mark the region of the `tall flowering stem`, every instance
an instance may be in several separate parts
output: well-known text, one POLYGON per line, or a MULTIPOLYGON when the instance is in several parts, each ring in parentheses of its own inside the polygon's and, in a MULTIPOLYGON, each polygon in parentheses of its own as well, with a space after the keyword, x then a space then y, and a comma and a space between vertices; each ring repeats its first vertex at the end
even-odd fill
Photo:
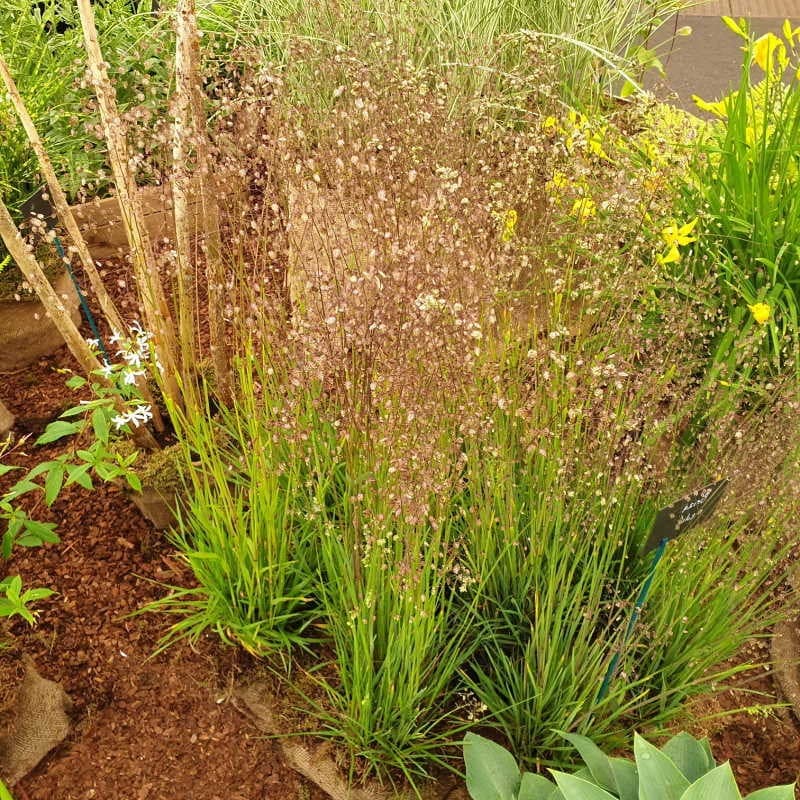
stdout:
POLYGON ((117 109, 115 95, 100 48, 90 0, 77 0, 87 54, 90 73, 98 103, 122 219, 130 247, 134 273, 147 326, 154 334, 157 357, 163 369, 163 389, 165 394, 176 407, 182 407, 183 401, 178 379, 178 347, 172 318, 158 271, 148 233, 143 222, 143 211, 132 171, 123 124, 117 109))
POLYGON ((180 2, 177 9, 176 31, 177 35, 175 68, 176 90, 174 106, 171 185, 172 190, 175 231, 175 248, 177 260, 177 299, 178 331, 181 347, 182 367, 186 372, 188 359, 195 349, 195 268, 192 250, 192 221, 189 214, 189 196, 192 186, 191 176, 188 161, 191 143, 200 133, 194 130, 192 115, 192 79, 193 57, 190 40, 187 30, 187 19, 191 11, 187 7, 190 3, 180 2))

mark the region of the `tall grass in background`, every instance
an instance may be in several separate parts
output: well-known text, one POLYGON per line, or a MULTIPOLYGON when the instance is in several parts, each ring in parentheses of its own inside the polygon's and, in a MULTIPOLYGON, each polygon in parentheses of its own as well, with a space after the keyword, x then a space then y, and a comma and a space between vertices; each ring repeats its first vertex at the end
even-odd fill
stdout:
POLYGON ((570 104, 595 104, 613 85, 619 87, 621 72, 636 77, 650 60, 644 52, 648 37, 686 3, 681 0, 631 0, 610 4, 602 0, 555 1, 518 0, 458 0, 454 2, 396 3, 379 0, 360 2, 345 0, 305 3, 294 0, 266 3, 261 0, 228 0, 200 3, 201 23, 207 30, 227 36, 234 45, 254 46, 277 61, 289 63, 300 91, 310 92, 313 75, 289 55, 299 43, 313 49, 333 45, 348 48, 366 31, 393 38, 399 51, 449 80, 452 99, 468 100, 486 84, 487 72, 507 72, 524 78, 530 68, 529 36, 542 33, 541 41, 553 52, 556 81, 561 98, 570 104))
MULTIPOLYGON (((0 5, 0 48, 37 128, 41 131, 49 154, 71 201, 105 188, 108 184, 105 150, 93 131, 97 121, 92 106, 91 88, 81 84, 84 53, 77 11, 72 4, 47 0, 34 6, 22 0, 1 0, 0 5)), ((113 57, 118 100, 124 111, 138 105, 145 114, 151 114, 160 104, 150 90, 162 92, 169 83, 169 66, 154 38, 156 27, 151 5, 144 0, 135 14, 127 0, 113 0, 96 8, 97 23, 108 51, 113 57)), ((0 98, 0 119, 4 133, 0 145, 0 193, 15 218, 19 218, 21 207, 42 185, 34 154, 8 100, 0 98)))

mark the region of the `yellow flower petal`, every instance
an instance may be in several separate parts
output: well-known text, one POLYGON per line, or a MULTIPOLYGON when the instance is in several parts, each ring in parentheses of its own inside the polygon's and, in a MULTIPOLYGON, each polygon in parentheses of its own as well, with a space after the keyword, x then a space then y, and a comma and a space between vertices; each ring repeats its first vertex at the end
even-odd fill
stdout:
POLYGON ((678 248, 673 245, 666 254, 657 254, 656 259, 658 264, 664 265, 679 262, 681 257, 678 248))
POLYGON ((725 100, 710 102, 704 100, 696 95, 692 95, 692 99, 695 104, 700 110, 709 112, 721 119, 726 119, 728 114, 727 104, 725 100))
POLYGON ((575 199, 570 212, 573 217, 576 217, 581 224, 585 224, 589 218, 596 216, 597 207, 594 201, 590 198, 586 197, 575 199))
POLYGON ((514 237, 518 216, 517 212, 513 209, 508 209, 503 216, 503 230, 501 234, 501 241, 507 243, 514 237))
POLYGON ((746 23, 745 23, 744 19, 740 18, 738 23, 728 16, 722 16, 722 21, 732 32, 741 37, 747 39, 747 34, 745 28, 746 23))
POLYGON ((775 58, 783 71, 788 63, 785 46, 782 40, 773 33, 769 32, 756 40, 753 46, 753 59, 765 73, 772 73, 775 68, 775 58))
POLYGON ((793 38, 793 31, 789 19, 785 19, 782 26, 782 30, 784 37, 790 45, 794 45, 793 38))
POLYGON ((551 135, 557 132, 559 128, 557 119, 553 116, 548 116, 544 121, 542 127, 544 134, 551 135))
POLYGON ((771 308, 768 304, 759 302, 752 305, 748 305, 748 308, 751 312, 755 321, 760 325, 766 324, 769 320, 771 316, 771 308))
MULTIPOLYGON (((685 225, 681 226, 678 233, 680 237, 687 238, 691 232, 697 224, 698 220, 697 216, 687 223, 685 225)), ((696 239, 692 237, 691 241, 696 241, 696 239)))

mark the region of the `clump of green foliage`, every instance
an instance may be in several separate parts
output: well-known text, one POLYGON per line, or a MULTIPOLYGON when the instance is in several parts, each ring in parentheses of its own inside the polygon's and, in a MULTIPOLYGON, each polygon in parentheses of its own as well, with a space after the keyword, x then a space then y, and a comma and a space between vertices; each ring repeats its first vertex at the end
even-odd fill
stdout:
POLYGON ((739 85, 734 92, 713 103, 696 98, 699 108, 717 118, 710 125, 693 166, 693 179, 687 183, 683 201, 689 216, 699 215, 701 234, 695 248, 695 256, 686 264, 701 282, 711 275, 716 284, 716 322, 719 330, 715 359, 727 369, 726 380, 744 380, 764 373, 763 364, 770 364, 773 375, 784 367, 800 370, 800 175, 795 155, 800 147, 800 84, 796 78, 800 64, 800 30, 785 22, 782 37, 770 32, 755 40, 743 20, 723 19, 729 28, 743 41, 744 57, 739 85))
MULTIPOLYGON (((577 749, 585 766, 573 774, 552 770, 555 783, 540 775, 528 772, 521 772, 511 753, 496 743, 472 733, 466 735, 464 746, 467 788, 473 800, 644 800, 668 797, 678 800, 700 800, 707 797, 716 800, 740 800, 741 796, 729 763, 716 765, 707 739, 699 740, 684 732, 673 736, 662 748, 657 748, 638 734, 634 734, 634 761, 605 755, 589 738, 569 733, 560 734, 577 749)), ((747 795, 746 800, 794 800, 794 783, 760 790, 747 795)))
POLYGON ((236 305, 241 318, 236 400, 212 418, 187 416, 178 424, 189 470, 189 500, 174 539, 197 578, 197 588, 178 590, 158 606, 183 614, 171 634, 195 638, 208 628, 260 655, 283 657, 298 648, 331 655, 310 677, 318 690, 313 701, 323 734, 346 747, 361 772, 417 780, 447 761, 448 746, 479 718, 498 729, 518 754, 541 763, 563 764, 566 757, 558 728, 590 735, 603 746, 620 745, 635 725, 662 726, 678 712, 684 700, 732 672, 713 669, 777 615, 774 563, 785 548, 784 510, 769 522, 760 503, 767 492, 780 510, 798 502, 794 485, 775 488, 793 468, 796 424, 789 402, 774 408, 768 437, 760 420, 712 420, 687 453, 680 434, 705 402, 706 319, 693 317, 680 293, 654 290, 666 264, 688 257, 694 225, 671 217, 670 161, 652 157, 659 140, 613 121, 558 108, 533 91, 526 99, 533 111, 512 131, 490 115, 452 108, 431 74, 405 59, 374 67, 343 56, 328 68, 349 71, 332 114, 325 117, 274 94, 278 179, 292 187, 286 282, 275 288, 269 252, 257 242, 241 245, 249 285, 236 305), (703 528, 670 544, 634 635, 624 635, 650 562, 641 552, 658 510, 723 471, 731 476, 736 498, 703 528), (606 697, 598 696, 611 659, 622 650, 620 670, 606 697), (754 468, 769 449, 768 475, 754 468))

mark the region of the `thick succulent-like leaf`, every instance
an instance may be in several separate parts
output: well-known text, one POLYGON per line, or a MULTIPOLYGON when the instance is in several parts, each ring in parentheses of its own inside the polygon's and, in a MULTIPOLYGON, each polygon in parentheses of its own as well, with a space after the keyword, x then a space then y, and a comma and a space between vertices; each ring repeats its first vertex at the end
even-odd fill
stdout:
POLYGON ((690 783, 669 757, 637 734, 634 736, 634 751, 639 779, 639 791, 638 800, 679 800, 690 785, 690 783))
POLYGON ((715 768, 716 764, 713 759, 707 739, 699 741, 686 732, 681 732, 669 740, 664 746, 662 750, 675 764, 691 784, 707 772, 715 768))
POLYGON ((729 763, 727 762, 708 772, 685 791, 680 800, 742 800, 729 763))
POLYGON ((614 796, 592 782, 572 775, 555 771, 551 771, 554 777, 558 786, 562 793, 565 800, 617 800, 614 796))
POLYGON ((601 787, 614 793, 617 788, 609 757, 604 754, 601 749, 588 738, 578 734, 559 731, 559 734, 569 741, 578 751, 596 783, 601 787))
POLYGON ((795 784, 782 785, 758 790, 748 795, 744 800, 795 800, 795 784))
POLYGON ((467 789, 473 800, 514 800, 520 787, 521 775, 519 768, 513 756, 504 748, 496 743, 472 733, 467 733, 464 742, 464 758, 466 766, 466 779, 467 789))
POLYGON ((619 758, 609 758, 614 776, 615 784, 617 788, 615 793, 620 800, 638 800, 638 773, 635 765, 630 760, 619 758))
POLYGON ((556 785, 543 776, 528 772, 524 772, 522 777, 517 797, 520 800, 555 800, 559 791, 556 785))

